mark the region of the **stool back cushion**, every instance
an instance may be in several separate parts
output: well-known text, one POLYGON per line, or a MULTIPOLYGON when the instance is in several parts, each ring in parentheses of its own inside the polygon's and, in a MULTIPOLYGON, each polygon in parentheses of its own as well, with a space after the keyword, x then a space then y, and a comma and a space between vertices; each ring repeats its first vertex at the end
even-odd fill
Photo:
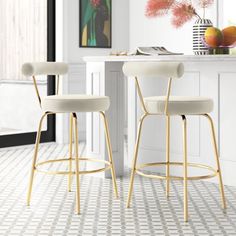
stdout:
POLYGON ((60 62, 34 62, 32 63, 24 63, 22 66, 22 73, 26 76, 47 75, 62 75, 67 73, 68 71, 68 66, 66 63, 60 62))
POLYGON ((158 77, 175 78, 180 78, 184 73, 184 67, 183 63, 175 62, 126 62, 123 66, 123 70, 124 74, 128 77, 155 77, 160 76, 158 77))

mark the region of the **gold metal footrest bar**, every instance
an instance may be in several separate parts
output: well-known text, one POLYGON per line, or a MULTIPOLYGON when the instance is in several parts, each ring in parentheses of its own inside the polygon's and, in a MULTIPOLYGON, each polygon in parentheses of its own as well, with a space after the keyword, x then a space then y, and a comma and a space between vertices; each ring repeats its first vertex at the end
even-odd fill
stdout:
MULTIPOLYGON (((68 158, 60 158, 62 159, 49 160, 41 162, 36 164, 35 169, 38 172, 53 175, 64 175, 75 174, 75 171, 70 171, 72 172, 66 171, 47 171, 39 169, 38 167, 43 165, 53 163, 70 161, 71 160, 75 160, 75 158, 70 159, 68 158)), ((90 158, 81 157, 80 159, 79 157, 79 161, 84 161, 95 162, 104 163, 106 167, 92 170, 79 171, 79 174, 90 174, 105 171, 111 168, 112 166, 110 162, 103 160, 94 159, 90 158)))
MULTIPOLYGON (((144 173, 141 169, 146 167, 157 166, 166 166, 167 164, 167 162, 161 162, 157 163, 147 163, 139 165, 136 166, 135 172, 140 175, 145 177, 161 179, 167 179, 167 176, 163 175, 152 174, 148 174, 144 173)), ((188 163, 188 166, 197 168, 206 169, 213 173, 212 174, 197 176, 190 176, 186 179, 191 180, 195 180, 206 179, 214 177, 217 175, 218 175, 218 171, 211 167, 206 165, 194 163, 188 163)), ((183 163, 179 162, 169 162, 169 165, 172 166, 183 166, 183 163)), ((169 179, 178 180, 183 180, 184 178, 180 176, 169 176, 169 179)))

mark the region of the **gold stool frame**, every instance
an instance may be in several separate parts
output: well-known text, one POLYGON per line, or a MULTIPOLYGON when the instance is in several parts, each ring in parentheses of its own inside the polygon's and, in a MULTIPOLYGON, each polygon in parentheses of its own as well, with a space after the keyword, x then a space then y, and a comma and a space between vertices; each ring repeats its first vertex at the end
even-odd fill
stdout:
POLYGON ((188 180, 193 180, 206 179, 218 176, 219 181, 219 185, 222 201, 222 205, 223 209, 226 209, 226 203, 223 184, 218 152, 217 146, 214 126, 212 118, 207 114, 198 114, 207 118, 210 124, 211 128, 212 140, 214 151, 217 169, 211 167, 206 165, 194 163, 187 163, 187 120, 185 115, 181 115, 182 120, 183 132, 183 163, 177 162, 170 162, 170 116, 168 113, 168 107, 170 92, 171 88, 172 78, 169 78, 166 98, 165 105, 166 127, 166 162, 152 163, 145 163, 137 166, 137 162, 138 152, 141 135, 142 130, 143 122, 146 117, 150 115, 159 115, 157 114, 153 114, 148 112, 145 105, 143 97, 137 77, 135 77, 135 82, 141 105, 142 109, 144 113, 141 117, 139 121, 137 136, 135 147, 130 180, 128 196, 127 203, 127 208, 131 207, 130 206, 133 189, 134 179, 135 174, 137 174, 146 177, 159 179, 166 180, 166 196, 169 197, 170 187, 170 180, 182 180, 184 184, 183 183, 184 197, 184 221, 187 222, 188 220, 188 180), (147 174, 142 171, 142 168, 150 166, 159 166, 164 164, 166 167, 166 175, 161 175, 147 174), (213 173, 207 175, 197 176, 188 177, 188 166, 206 169, 213 173), (182 165, 184 170, 182 177, 178 176, 170 176, 170 165, 182 165))
MULTIPOLYGON (((35 171, 52 175, 68 175, 68 190, 71 191, 72 175, 76 175, 76 200, 77 204, 76 209, 77 214, 80 214, 80 180, 79 176, 83 174, 90 174, 105 171, 109 169, 111 170, 112 181, 113 183, 113 187, 116 198, 118 198, 118 191, 116 181, 116 177, 115 170, 113 162, 112 151, 109 132, 107 119, 104 111, 99 111, 100 114, 103 120, 106 140, 106 144, 108 152, 109 161, 104 160, 100 160, 86 157, 80 157, 79 154, 78 141, 78 137, 77 116, 75 112, 70 112, 70 124, 69 147, 69 158, 63 158, 45 161, 36 163, 37 159, 40 140, 41 135, 41 131, 44 118, 48 115, 57 114, 53 112, 45 112, 42 116, 40 120, 36 138, 35 147, 32 165, 29 186, 27 198, 27 205, 30 205, 32 190, 33 183, 35 171), (45 171, 40 169, 39 167, 50 163, 64 162, 67 161, 69 166, 69 171, 45 171), (80 161, 86 161, 104 163, 106 167, 97 169, 92 170, 80 171, 79 168, 80 161), (73 145, 73 131, 74 133, 75 156, 74 159, 72 155, 73 149, 72 151, 73 145), (72 171, 72 161, 75 161, 75 171, 72 171)), ((34 85, 40 106, 41 108, 41 98, 38 89, 35 76, 33 76, 34 85)), ((59 76, 57 76, 57 86, 56 93, 58 96, 59 88, 59 76)))

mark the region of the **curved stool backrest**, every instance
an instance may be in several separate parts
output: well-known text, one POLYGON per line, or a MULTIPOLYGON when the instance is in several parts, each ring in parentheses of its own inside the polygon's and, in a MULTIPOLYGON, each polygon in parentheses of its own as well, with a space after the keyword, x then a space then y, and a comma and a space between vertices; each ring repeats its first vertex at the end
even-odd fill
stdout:
POLYGON ((160 76, 158 77, 173 78, 180 78, 184 73, 184 66, 182 63, 174 62, 126 62, 123 67, 123 71, 126 76, 137 77, 155 77, 160 76))
POLYGON ((23 75, 28 76, 32 76, 36 93, 37 95, 40 107, 41 107, 41 99, 38 88, 35 76, 38 75, 50 75, 57 76, 57 79, 56 86, 57 84, 56 93, 58 96, 59 88, 59 76, 62 75, 66 74, 68 71, 68 66, 66 63, 62 62, 27 62, 29 63, 24 63, 22 66, 22 71, 23 75))
POLYGON ((60 62, 34 62, 32 63, 24 63, 22 66, 22 73, 26 76, 47 75, 62 75, 67 73, 68 71, 68 66, 66 63, 60 62))

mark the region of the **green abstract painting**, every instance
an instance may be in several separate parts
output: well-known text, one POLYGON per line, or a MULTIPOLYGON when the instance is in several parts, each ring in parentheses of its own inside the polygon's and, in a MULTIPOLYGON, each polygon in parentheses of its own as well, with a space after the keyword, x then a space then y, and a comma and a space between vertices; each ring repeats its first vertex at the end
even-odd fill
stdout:
POLYGON ((79 7, 80 5, 80 18, 79 16, 80 24, 79 36, 80 40, 80 47, 84 47, 107 48, 111 48, 111 0, 79 0, 80 2, 79 7))

